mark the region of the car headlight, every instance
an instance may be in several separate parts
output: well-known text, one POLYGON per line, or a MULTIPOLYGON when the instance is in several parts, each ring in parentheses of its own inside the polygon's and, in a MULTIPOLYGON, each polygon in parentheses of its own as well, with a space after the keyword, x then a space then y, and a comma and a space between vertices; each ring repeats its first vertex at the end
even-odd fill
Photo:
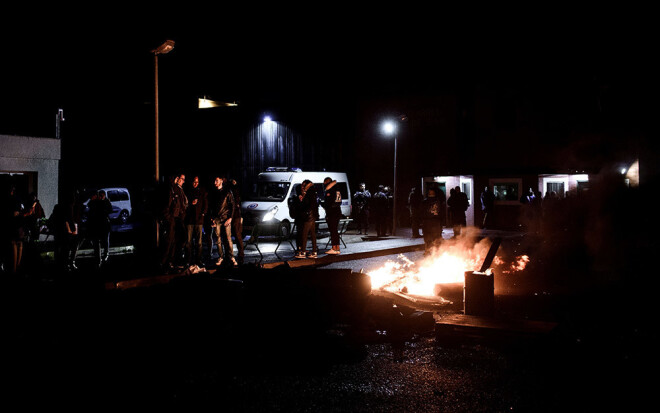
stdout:
POLYGON ((270 221, 275 215, 278 211, 278 206, 273 206, 273 207, 268 210, 268 211, 264 216, 262 220, 262 222, 270 221))

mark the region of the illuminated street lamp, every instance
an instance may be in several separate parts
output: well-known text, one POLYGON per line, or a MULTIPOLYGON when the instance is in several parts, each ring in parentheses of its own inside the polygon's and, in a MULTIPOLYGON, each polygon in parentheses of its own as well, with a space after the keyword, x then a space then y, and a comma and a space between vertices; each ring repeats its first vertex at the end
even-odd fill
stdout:
POLYGON ((396 220, 397 214, 396 210, 397 200, 397 145, 398 120, 405 120, 405 116, 401 116, 396 120, 386 120, 382 125, 382 132, 387 136, 394 136, 394 149, 393 182, 393 212, 392 235, 396 235, 396 220))
POLYGON ((209 99, 205 96, 202 98, 198 98, 198 109, 205 109, 219 107, 234 107, 239 105, 235 102, 220 102, 209 99))
POLYGON ((162 54, 166 54, 173 50, 174 46, 174 41, 171 40, 167 40, 157 48, 151 51, 154 55, 155 89, 155 95, 154 99, 155 105, 155 174, 156 182, 159 182, 160 178, 159 167, 159 117, 158 72, 158 55, 162 54))
MULTIPOLYGON (((167 40, 157 48, 151 51, 154 55, 154 71, 155 93, 154 101, 155 109, 155 173, 156 183, 160 182, 159 163, 159 111, 158 78, 158 55, 162 54, 166 54, 173 50, 174 46, 174 41, 170 40, 167 40)), ((159 224, 156 220, 156 246, 159 247, 159 224)))

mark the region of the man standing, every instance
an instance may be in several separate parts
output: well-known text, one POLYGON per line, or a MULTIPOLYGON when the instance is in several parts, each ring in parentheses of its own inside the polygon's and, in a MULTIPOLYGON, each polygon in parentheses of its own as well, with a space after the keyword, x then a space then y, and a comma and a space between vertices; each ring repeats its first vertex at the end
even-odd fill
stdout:
POLYGON ((161 268, 167 271, 173 270, 176 258, 182 244, 183 232, 185 229, 184 220, 188 202, 184 192, 182 186, 185 181, 185 175, 181 174, 174 177, 167 190, 164 207, 162 211, 162 219, 163 241, 161 261, 161 268))
POLYGON ((216 263, 217 267, 221 265, 224 259, 230 259, 235 267, 238 264, 233 256, 233 245, 231 237, 231 228, 234 209, 234 199, 228 185, 224 185, 224 177, 216 177, 214 181, 215 190, 212 192, 212 196, 209 200, 209 205, 211 212, 217 240, 217 246, 219 258, 216 263))
POLYGON ((241 200, 240 191, 236 180, 232 179, 229 186, 234 200, 234 211, 232 221, 232 228, 237 246, 237 254, 238 260, 241 264, 244 259, 243 227, 243 220, 241 214, 241 200))
POLYGON ((494 195, 488 186, 486 186, 480 196, 482 209, 484 216, 483 215, 482 228, 484 229, 492 227, 493 220, 494 200, 494 195))
POLYGON ((353 195, 354 213, 356 218, 356 222, 358 230, 358 234, 362 234, 363 229, 366 236, 368 232, 369 220, 369 201, 371 198, 371 194, 366 188, 365 183, 361 183, 357 192, 353 195))
POLYGON ((420 210, 423 197, 419 191, 417 191, 417 187, 412 187, 408 199, 408 203, 410 214, 412 234, 412 238, 420 238, 420 210))
POLYGON ((386 234, 387 205, 388 201, 387 195, 384 190, 384 186, 379 184, 378 190, 373 197, 372 208, 371 210, 373 213, 375 223, 376 231, 378 237, 385 236, 386 234))
POLYGON ((427 191, 427 196, 422 203, 422 217, 423 233, 425 245, 425 255, 431 253, 432 249, 439 247, 443 239, 442 235, 443 227, 445 220, 445 197, 443 192, 439 188, 433 187, 429 187, 427 191))
POLYGON ((110 202, 107 198, 104 190, 99 190, 96 197, 91 199, 88 204, 89 208, 88 215, 88 233, 94 248, 97 267, 100 267, 107 262, 109 254, 110 219, 109 216, 112 212, 112 206, 110 202))
POLYGON ((384 193, 386 194, 387 202, 385 215, 386 213, 385 231, 384 235, 390 234, 390 235, 394 236, 393 220, 394 200, 392 189, 388 186, 384 186, 384 193))
POLYGON ((450 210, 452 226, 453 227, 454 237, 460 236, 461 232, 461 228, 466 226, 466 211, 469 206, 469 201, 466 194, 461 191, 459 186, 457 186, 451 191, 451 195, 447 201, 447 204, 450 210))
POLYGON ((185 219, 187 231, 186 254, 188 265, 193 265, 202 266, 202 232, 205 216, 207 214, 208 204, 206 191, 199 185, 199 176, 195 176, 188 191, 187 196, 189 203, 185 219))
POLYGON ((338 225, 341 218, 341 206, 342 198, 341 193, 336 186, 337 181, 327 176, 324 180, 323 185, 325 190, 324 197, 323 206, 326 212, 326 220, 330 234, 332 248, 325 253, 329 254, 340 254, 340 241, 338 231, 338 225))

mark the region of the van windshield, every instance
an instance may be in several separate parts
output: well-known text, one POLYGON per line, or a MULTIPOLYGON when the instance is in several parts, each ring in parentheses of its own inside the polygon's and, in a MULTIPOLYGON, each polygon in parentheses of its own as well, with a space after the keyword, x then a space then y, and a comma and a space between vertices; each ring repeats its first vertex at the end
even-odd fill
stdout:
POLYGON ((286 182, 258 182, 255 186, 255 191, 250 195, 250 200, 259 201, 275 201, 279 202, 284 200, 289 190, 290 183, 286 182))

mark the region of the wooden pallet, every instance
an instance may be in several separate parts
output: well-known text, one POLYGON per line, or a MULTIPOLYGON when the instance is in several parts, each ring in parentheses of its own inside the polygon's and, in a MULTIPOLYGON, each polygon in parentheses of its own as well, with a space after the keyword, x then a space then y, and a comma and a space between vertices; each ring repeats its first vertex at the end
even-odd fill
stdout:
POLYGON ((436 337, 440 339, 456 338, 461 337, 468 338, 534 338, 544 336, 549 334, 557 327, 557 323, 553 322, 503 317, 493 317, 458 314, 449 314, 437 318, 435 327, 436 337))

